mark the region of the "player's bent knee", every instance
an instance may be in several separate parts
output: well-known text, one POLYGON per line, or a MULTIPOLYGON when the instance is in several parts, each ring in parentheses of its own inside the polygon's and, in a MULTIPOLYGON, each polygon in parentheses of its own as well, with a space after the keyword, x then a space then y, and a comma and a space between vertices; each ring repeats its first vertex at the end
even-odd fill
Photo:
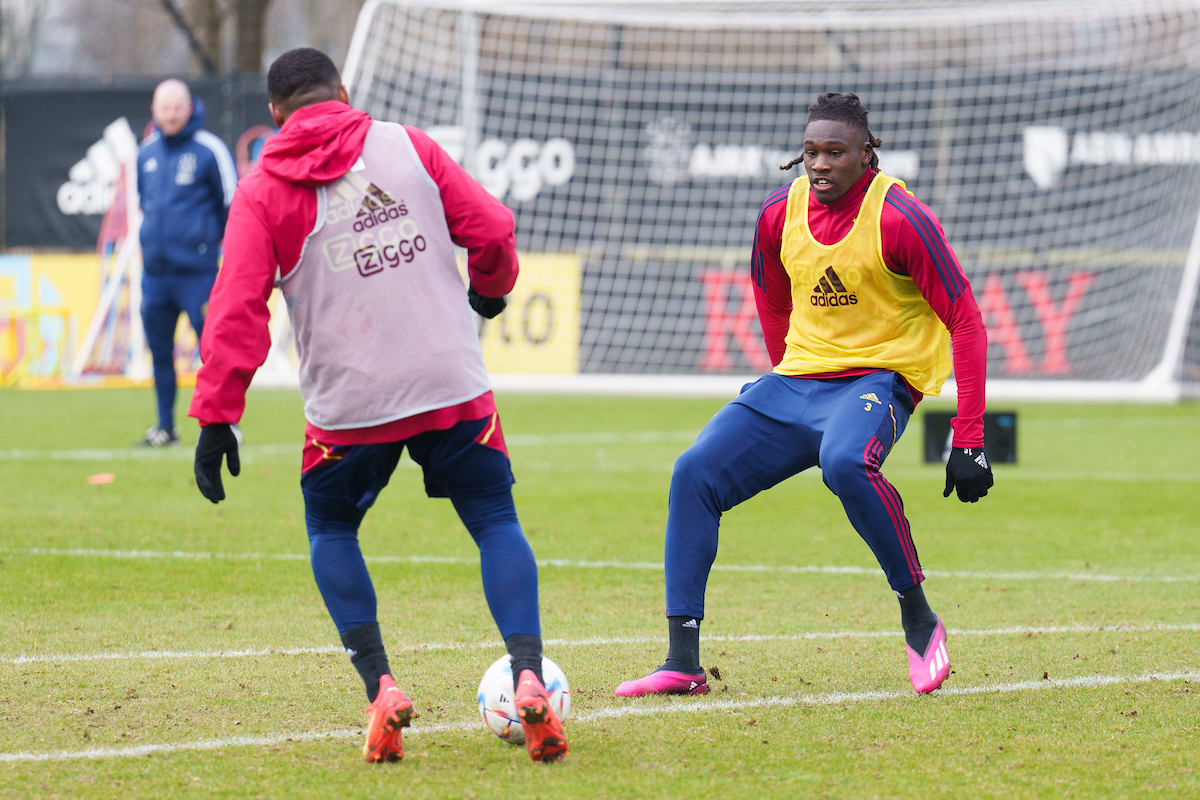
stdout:
POLYGON ((707 455, 693 446, 678 457, 674 465, 671 484, 672 493, 679 491, 695 491, 703 487, 711 487, 713 483, 711 460, 707 455))
POLYGON ((862 459, 846 455, 841 455, 823 459, 821 463, 822 476, 827 486, 837 495, 852 490, 866 478, 866 465, 862 459))

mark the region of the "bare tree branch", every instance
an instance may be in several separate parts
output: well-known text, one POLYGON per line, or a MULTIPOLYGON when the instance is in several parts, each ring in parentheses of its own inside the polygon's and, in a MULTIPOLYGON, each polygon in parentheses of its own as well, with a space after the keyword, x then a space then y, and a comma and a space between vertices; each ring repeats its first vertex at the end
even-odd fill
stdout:
POLYGON ((237 26, 237 35, 235 51, 235 69, 240 72, 257 73, 262 72, 262 60, 266 45, 265 22, 270 0, 236 0, 235 7, 237 26))
POLYGON ((218 72, 217 66, 207 53, 178 7, 173 0, 160 0, 164 9, 187 39, 190 47, 197 58, 203 66, 205 73, 214 74, 218 72))

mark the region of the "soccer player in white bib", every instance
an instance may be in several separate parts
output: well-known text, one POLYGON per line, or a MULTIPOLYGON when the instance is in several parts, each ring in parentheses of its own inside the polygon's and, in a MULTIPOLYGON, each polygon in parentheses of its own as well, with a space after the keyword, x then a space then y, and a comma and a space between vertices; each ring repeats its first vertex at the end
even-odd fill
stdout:
POLYGON ((880 173, 875 149, 882 143, 868 131, 867 111, 855 94, 825 93, 810 107, 801 156, 783 168, 802 162, 806 174, 768 196, 758 217, 752 261, 756 302, 767 348, 775 367, 717 413, 675 465, 670 492, 665 548, 666 608, 670 641, 666 663, 645 677, 620 684, 616 695, 697 694, 708 690, 698 651, 707 579, 717 551, 719 519, 725 511, 801 471, 819 464, 825 484, 841 501, 851 523, 873 551, 899 601, 911 683, 918 693, 934 691, 950 672, 945 626, 927 603, 921 586, 924 577, 899 494, 880 470, 922 396, 937 395, 953 364, 958 385, 958 408, 944 494, 970 503, 987 494, 993 478, 982 447, 987 335, 971 289, 933 213, 906 190, 903 182, 880 173))
POLYGON ((215 503, 225 498, 220 472, 222 456, 235 476, 239 470, 236 424, 244 411, 246 388, 270 350, 268 298, 276 285, 284 294, 295 334, 307 423, 301 483, 314 577, 352 663, 363 679, 369 703, 364 759, 371 763, 403 757, 402 728, 409 725, 414 705, 393 679, 376 614, 376 595, 357 541, 361 520, 390 479, 405 446, 422 469, 429 497, 448 497, 480 549, 484 594, 512 659, 517 709, 524 728, 527 750, 534 761, 554 761, 567 755, 567 739, 543 688, 536 562, 517 519, 511 491, 513 475, 470 309, 490 318, 501 312, 518 273, 513 216, 418 128, 376 121, 351 106, 334 63, 322 52, 303 47, 283 54, 271 66, 267 77, 272 116, 281 130, 264 145, 259 166, 239 184, 229 215, 224 263, 211 296, 201 347, 202 362, 190 411, 202 424, 194 469, 201 493, 215 503), (453 247, 467 248, 470 289, 464 289, 453 247))

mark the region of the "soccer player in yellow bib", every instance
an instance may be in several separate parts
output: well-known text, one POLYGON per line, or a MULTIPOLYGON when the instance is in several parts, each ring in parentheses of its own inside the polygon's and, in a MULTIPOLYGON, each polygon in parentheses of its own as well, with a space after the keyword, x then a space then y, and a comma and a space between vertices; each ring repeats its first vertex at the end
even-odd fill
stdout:
POLYGON ((994 480, 984 452, 982 422, 986 368, 986 332, 971 289, 933 213, 907 191, 902 181, 880 173, 875 149, 882 143, 868 131, 867 110, 855 94, 825 93, 810 108, 801 156, 783 168, 802 162, 806 174, 769 195, 758 218, 752 264, 760 321, 774 368, 718 412, 675 465, 670 491, 665 553, 669 653, 664 664, 646 677, 620 684, 616 695, 699 694, 709 689, 699 659, 699 631, 707 579, 717 551, 720 514, 792 475, 819 464, 825 483, 842 502, 851 523, 873 551, 900 603, 911 684, 921 694, 938 688, 950 672, 945 626, 927 604, 921 584, 924 577, 899 494, 879 471, 922 396, 938 394, 953 365, 960 395, 944 496, 956 490, 960 500, 973 503, 986 494, 994 480))

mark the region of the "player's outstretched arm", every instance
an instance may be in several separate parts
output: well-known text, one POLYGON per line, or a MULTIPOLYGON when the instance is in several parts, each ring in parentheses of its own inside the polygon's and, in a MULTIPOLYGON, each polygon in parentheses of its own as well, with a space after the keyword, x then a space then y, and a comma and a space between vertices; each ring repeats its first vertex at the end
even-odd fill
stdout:
POLYGON ((514 219, 510 209, 489 193, 424 132, 418 128, 406 126, 412 144, 427 173, 438 187, 452 241, 468 251, 467 268, 470 287, 468 298, 472 308, 484 318, 494 318, 507 306, 504 298, 513 288, 518 272, 514 219))
POLYGON ((237 448, 236 424, 244 411, 246 390, 256 371, 266 359, 270 347, 268 298, 272 292, 277 261, 270 231, 240 191, 235 195, 226 232, 226 245, 224 261, 211 295, 201 341, 202 366, 198 373, 188 416, 199 419, 201 432, 196 451, 195 474, 201 493, 215 504, 226 497, 219 473, 223 455, 227 458, 231 475, 236 476, 240 470, 237 448))
POLYGON ((215 505, 226 498, 221 477, 221 465, 223 456, 227 461, 229 472, 234 478, 240 474, 240 460, 238 448, 241 438, 238 428, 232 424, 218 423, 202 427, 196 449, 194 469, 196 480, 201 493, 215 505))
POLYGON ((958 414, 952 422, 954 432, 944 494, 945 498, 955 491, 962 502, 977 502, 992 487, 994 480, 984 449, 982 416, 985 408, 986 360, 987 348, 986 329, 969 283, 933 211, 897 185, 888 192, 883 221, 885 258, 889 268, 912 278, 930 306, 946 326, 951 336, 953 362, 958 392, 958 414))

